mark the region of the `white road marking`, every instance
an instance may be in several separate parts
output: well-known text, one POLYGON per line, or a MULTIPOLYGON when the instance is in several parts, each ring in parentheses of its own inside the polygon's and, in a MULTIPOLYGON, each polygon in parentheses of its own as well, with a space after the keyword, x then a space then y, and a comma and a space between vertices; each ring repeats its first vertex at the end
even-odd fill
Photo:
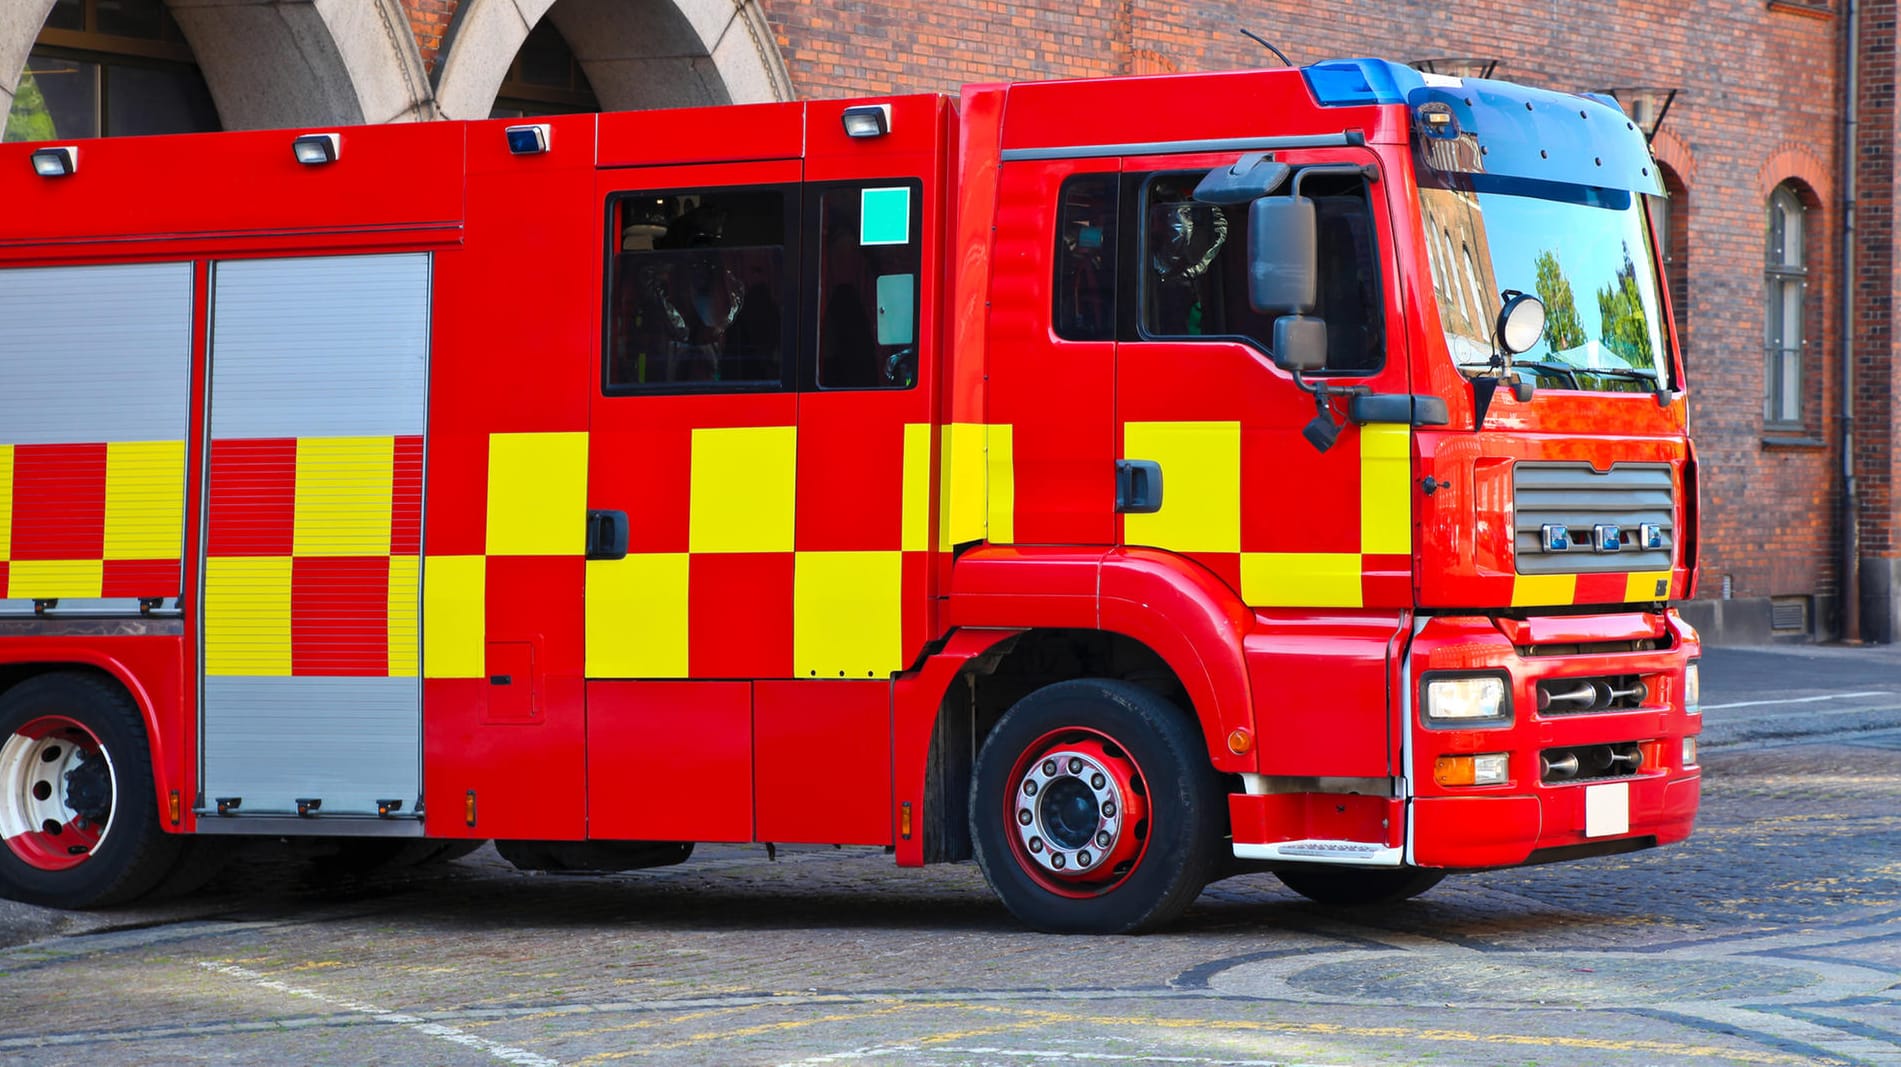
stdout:
POLYGON ((1802 704, 1877 696, 1897 696, 1891 691, 1865 691, 1826 695, 1804 698, 1748 701, 1701 706, 1703 711, 1762 706, 1802 704))
POLYGON ((199 961, 198 965, 209 971, 248 981, 262 988, 371 1016, 378 1022, 402 1026, 428 1036, 481 1051, 498 1060, 523 1067, 561 1067, 559 1061, 522 1049, 502 1044, 447 1025, 429 1022, 419 1017, 328 995, 315 990, 290 985, 249 969, 210 961, 199 961))
POLYGON ((780 1067, 806 1067, 879 1057, 936 1053, 970 1056, 990 1056, 1029 1059, 1038 1062, 1062 1062, 1166 1064, 1189 1065, 1193 1067, 1317 1067, 1317 1065, 1296 1064, 1278 1060, 1236 1059, 1131 1053, 1076 1052, 1051 1049, 1017 1049, 1001 1047, 958 1047, 899 1044, 863 1048, 816 1056, 787 1063, 780 1067))

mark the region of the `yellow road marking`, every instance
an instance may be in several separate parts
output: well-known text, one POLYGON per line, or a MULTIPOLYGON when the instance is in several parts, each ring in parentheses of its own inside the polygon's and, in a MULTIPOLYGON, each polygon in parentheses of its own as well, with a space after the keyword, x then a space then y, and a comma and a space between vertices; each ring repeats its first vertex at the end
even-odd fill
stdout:
POLYGON ((734 1029, 698 1033, 678 1041, 644 1046, 637 1049, 601 1054, 578 1061, 578 1065, 610 1062, 656 1052, 677 1050, 716 1041, 784 1032, 832 1022, 857 1021, 915 1010, 925 1005, 904 1003, 864 1012, 826 1015, 809 1019, 762 1024, 734 1029))

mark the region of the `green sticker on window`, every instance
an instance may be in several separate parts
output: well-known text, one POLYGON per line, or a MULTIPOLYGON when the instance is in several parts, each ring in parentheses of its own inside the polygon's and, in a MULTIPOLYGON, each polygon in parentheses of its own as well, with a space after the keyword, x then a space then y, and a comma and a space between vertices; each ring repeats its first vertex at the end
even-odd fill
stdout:
POLYGON ((910 189, 906 187, 890 188, 867 188, 862 191, 861 218, 861 245, 889 245, 909 243, 910 204, 910 189))

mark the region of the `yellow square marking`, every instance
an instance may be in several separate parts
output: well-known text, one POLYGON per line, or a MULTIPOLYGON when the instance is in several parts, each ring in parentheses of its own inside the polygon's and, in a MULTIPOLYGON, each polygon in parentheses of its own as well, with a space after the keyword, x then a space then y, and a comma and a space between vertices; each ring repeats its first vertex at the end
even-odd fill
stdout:
POLYGON ((902 553, 896 552, 798 552, 795 565, 794 671, 799 678, 882 678, 902 669, 901 602, 902 553))
POLYGON ((793 551, 796 477, 796 426, 701 428, 692 431, 689 550, 696 553, 785 552, 793 551))
POLYGON ((424 676, 430 678, 478 678, 486 675, 486 558, 482 556, 431 556, 423 561, 423 611, 422 636, 424 676))
POLYGON ((106 491, 104 558, 111 560, 164 560, 180 558, 182 552, 185 481, 185 443, 181 441, 108 443, 106 491))
POLYGON ((102 597, 103 564, 100 560, 16 561, 9 563, 7 596, 17 599, 77 599, 102 597))
POLYGON ((686 553, 634 554, 620 560, 589 560, 586 565, 586 602, 585 675, 590 678, 683 678, 688 676, 688 627, 689 557, 686 553))
POLYGON ((1669 571, 1631 573, 1628 577, 1624 601, 1629 602, 1639 602, 1663 600, 1668 599, 1671 575, 1669 571))
POLYGON ((553 433, 492 434, 489 441, 486 546, 489 555, 581 555, 585 552, 588 460, 588 435, 583 432, 553 433))
POLYGON ((0 563, 9 560, 12 519, 12 510, 14 455, 14 445, 0 445, 0 563))
POLYGON ((1240 550, 1240 424, 1236 422, 1131 422, 1124 425, 1124 458, 1158 462, 1162 472, 1162 507, 1157 513, 1125 515, 1125 542, 1188 552, 1231 553, 1240 550))
POLYGON ((293 550, 296 556, 387 556, 390 551, 393 480, 393 437, 369 437, 299 438, 297 444, 296 497, 293 550))
POLYGON ((986 426, 974 423, 952 423, 945 426, 940 444, 940 548, 947 550, 957 545, 983 540, 986 534, 986 426))
POLYGON ((1362 607, 1362 560, 1360 555, 1349 553, 1243 553, 1241 557, 1242 598, 1251 607, 1293 606, 1306 607, 1362 607))
POLYGON ((986 429, 986 524, 986 540, 996 544, 1014 543, 1014 480, 1013 425, 988 425, 986 429))
POLYGON ((1410 427, 1390 424, 1369 424, 1361 427, 1361 552, 1368 554, 1408 555, 1412 552, 1411 505, 1410 427))
POLYGON ((388 646, 388 674, 392 677, 415 677, 419 673, 418 644, 419 558, 410 554, 390 557, 389 570, 387 622, 388 646))
POLYGON ((220 676, 289 676, 291 672, 291 600, 292 560, 288 557, 209 557, 205 565, 205 674, 220 676))
POLYGON ((927 424, 905 424, 904 431, 901 548, 905 551, 926 551, 929 546, 929 506, 931 426, 927 424))
POLYGON ((1557 575, 1519 575, 1515 577, 1512 596, 1512 606, 1570 605, 1575 601, 1576 574, 1557 575))

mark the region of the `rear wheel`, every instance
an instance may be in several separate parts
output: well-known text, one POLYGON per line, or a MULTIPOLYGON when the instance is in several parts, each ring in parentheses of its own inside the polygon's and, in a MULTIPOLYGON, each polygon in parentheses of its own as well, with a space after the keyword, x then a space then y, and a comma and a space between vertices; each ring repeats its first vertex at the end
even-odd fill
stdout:
POLYGON ((30 678, 0 697, 0 876, 0 895, 29 903, 65 907, 91 907, 121 903, 147 892, 173 869, 183 839, 161 832, 143 720, 127 695, 115 685, 88 674, 57 673, 30 678))
POLYGON ((985 741, 974 768, 970 809, 972 839, 979 866, 1005 906, 1024 923, 1049 932, 1121 933, 1151 928, 1179 916, 1213 876, 1225 837, 1221 789, 1194 721, 1162 697, 1133 685, 1109 680, 1079 680, 1054 684, 1034 692, 1011 707, 985 741))
POLYGON ((1275 872, 1277 877, 1292 890, 1318 903, 1341 907, 1367 907, 1396 903, 1420 895, 1437 885, 1444 877, 1445 871, 1420 868, 1381 870, 1346 868, 1314 868, 1310 869, 1288 869, 1275 872))

